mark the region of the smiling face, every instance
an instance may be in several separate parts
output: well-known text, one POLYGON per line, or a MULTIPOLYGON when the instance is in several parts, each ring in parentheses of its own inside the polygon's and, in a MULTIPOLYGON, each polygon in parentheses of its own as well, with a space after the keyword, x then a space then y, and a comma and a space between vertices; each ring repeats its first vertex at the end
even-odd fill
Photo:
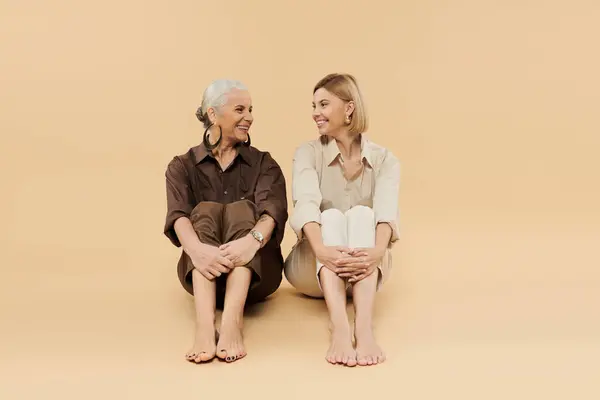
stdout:
POLYGON ((324 88, 320 88, 313 94, 313 119, 317 125, 318 130, 320 135, 326 135, 334 138, 347 131, 348 125, 346 117, 352 114, 353 108, 353 103, 344 101, 324 88))
POLYGON ((250 127, 253 121, 252 110, 252 103, 250 95, 247 90, 233 89, 227 94, 227 102, 216 111, 212 108, 209 112, 211 119, 216 125, 221 127, 223 135, 223 139, 233 142, 243 142, 247 141, 250 127))

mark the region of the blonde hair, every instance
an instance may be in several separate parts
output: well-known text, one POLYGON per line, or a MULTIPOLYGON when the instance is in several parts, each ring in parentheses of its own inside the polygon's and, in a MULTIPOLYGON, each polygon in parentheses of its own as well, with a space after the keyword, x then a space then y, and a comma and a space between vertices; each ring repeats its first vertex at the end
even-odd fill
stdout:
POLYGON ((355 104, 353 112, 350 116, 349 133, 354 136, 364 133, 368 128, 368 117, 364 101, 356 80, 354 76, 344 73, 332 73, 321 79, 315 86, 313 90, 313 95, 318 89, 323 88, 342 100, 347 102, 351 101, 355 104))

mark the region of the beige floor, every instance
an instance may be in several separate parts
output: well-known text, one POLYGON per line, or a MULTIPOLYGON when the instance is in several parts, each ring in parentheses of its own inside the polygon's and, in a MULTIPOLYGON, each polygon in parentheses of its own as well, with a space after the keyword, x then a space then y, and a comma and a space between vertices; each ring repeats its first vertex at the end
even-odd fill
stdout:
MULTIPOLYGON (((497 223, 495 231, 449 225, 407 229, 395 255, 399 261, 391 281, 377 300, 376 329, 381 343, 387 351, 389 361, 377 367, 347 369, 328 365, 323 358, 327 343, 325 306, 322 302, 297 295, 286 282, 269 302, 253 309, 247 319, 247 358, 230 366, 219 362, 200 366, 187 363, 183 357, 192 337, 192 302, 179 288, 173 269, 176 253, 159 235, 147 233, 150 251, 124 247, 112 248, 90 243, 87 249, 74 245, 67 249, 51 238, 15 247, 3 264, 15 266, 0 283, 2 322, 1 394, 4 399, 87 398, 130 398, 163 399, 169 396, 202 396, 210 394, 232 398, 252 394, 262 398, 310 398, 388 396, 399 398, 515 399, 548 398, 597 399, 597 369, 600 353, 599 282, 583 278, 597 276, 598 256, 590 251, 600 240, 599 234, 571 231, 556 232, 503 229, 497 223)), ((82 244, 75 231, 73 241, 82 244)))

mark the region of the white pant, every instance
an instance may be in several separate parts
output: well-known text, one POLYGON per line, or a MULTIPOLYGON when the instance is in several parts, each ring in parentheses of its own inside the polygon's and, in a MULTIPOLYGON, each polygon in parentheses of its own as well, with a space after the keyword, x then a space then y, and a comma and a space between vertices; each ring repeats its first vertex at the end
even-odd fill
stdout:
MULTIPOLYGON (((336 209, 329 209, 321 212, 321 228, 323 244, 327 246, 342 246, 352 248, 371 248, 375 246, 375 237, 376 229, 374 212, 371 208, 359 205, 353 207, 344 213, 336 209)), ((284 272, 287 280, 299 291, 309 296, 322 298, 323 294, 318 273, 324 265, 317 260, 307 239, 303 237, 294 247, 285 261, 284 272)), ((391 256, 388 248, 383 258, 382 263, 378 266, 379 270, 378 289, 385 280, 391 264, 391 256)), ((350 295, 352 286, 348 285, 347 290, 350 295)))

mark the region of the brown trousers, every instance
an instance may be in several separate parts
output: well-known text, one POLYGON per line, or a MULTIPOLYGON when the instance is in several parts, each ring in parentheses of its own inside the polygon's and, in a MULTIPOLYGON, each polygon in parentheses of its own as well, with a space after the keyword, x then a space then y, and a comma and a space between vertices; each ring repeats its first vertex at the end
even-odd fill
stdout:
MULTIPOLYGON (((255 225, 259 217, 256 205, 248 200, 243 200, 232 203, 224 204, 213 202, 201 202, 191 211, 190 220, 201 242, 213 246, 219 246, 247 235, 255 225)), ((280 247, 271 239, 255 256, 246 266, 252 270, 252 278, 246 304, 258 302, 275 292, 279 287, 282 281, 283 259, 280 247)), ((186 291, 193 295, 193 289, 192 272, 194 268, 190 258, 183 251, 177 267, 179 280, 186 291)), ((227 273, 216 278, 216 286, 217 306, 222 307, 224 301, 227 273)))

